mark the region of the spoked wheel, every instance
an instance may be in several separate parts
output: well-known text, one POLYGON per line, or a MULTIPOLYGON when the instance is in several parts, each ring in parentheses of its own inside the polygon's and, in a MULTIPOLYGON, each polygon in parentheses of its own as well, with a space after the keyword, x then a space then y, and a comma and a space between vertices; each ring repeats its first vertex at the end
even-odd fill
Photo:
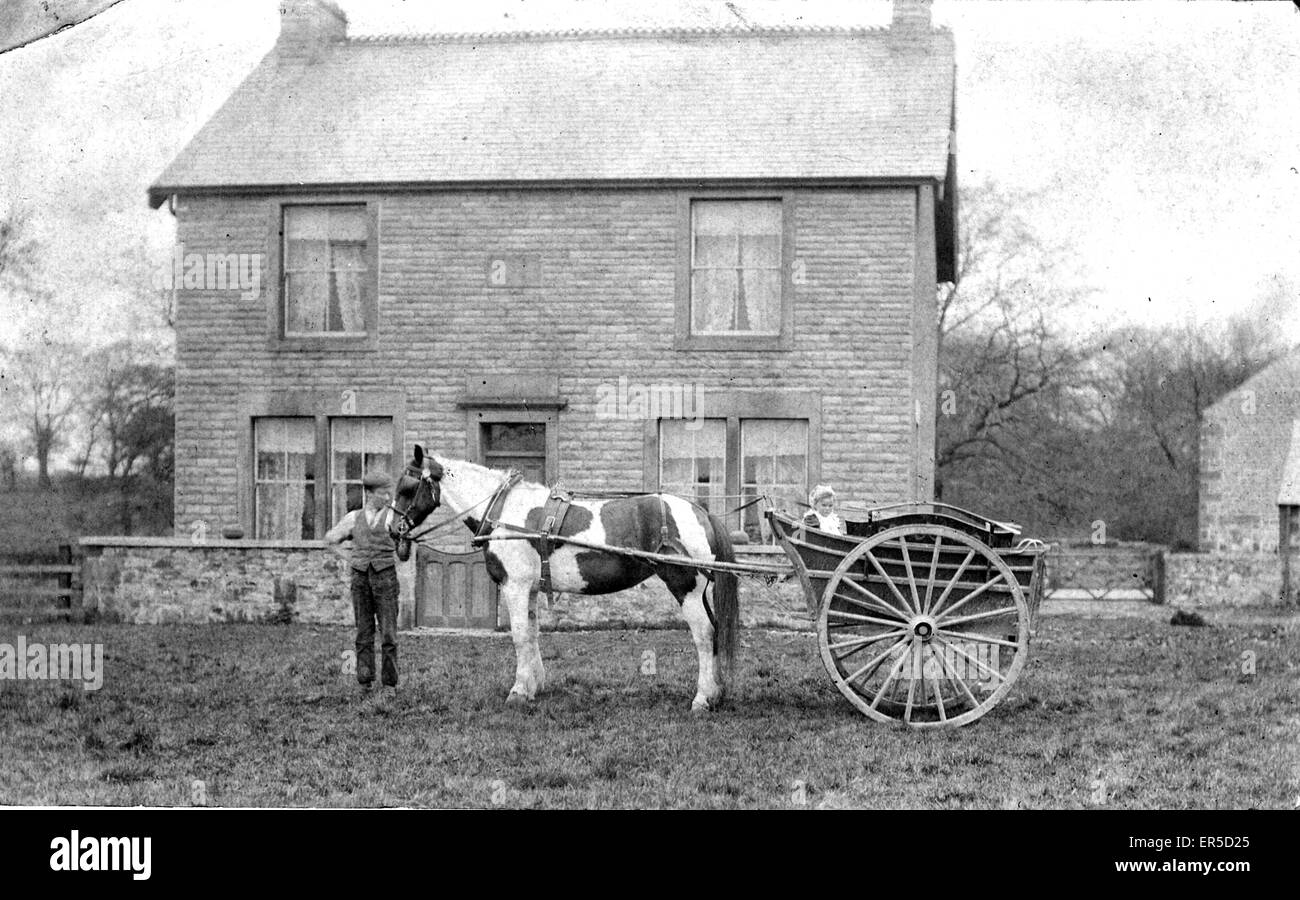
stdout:
POLYGON ((877 721, 903 723, 915 727, 962 726, 982 717, 1006 695, 1027 660, 1030 613, 1024 593, 1010 568, 992 549, 971 535, 940 525, 907 525, 881 531, 858 545, 844 558, 827 583, 820 605, 817 629, 822 661, 838 689, 861 711, 877 721))

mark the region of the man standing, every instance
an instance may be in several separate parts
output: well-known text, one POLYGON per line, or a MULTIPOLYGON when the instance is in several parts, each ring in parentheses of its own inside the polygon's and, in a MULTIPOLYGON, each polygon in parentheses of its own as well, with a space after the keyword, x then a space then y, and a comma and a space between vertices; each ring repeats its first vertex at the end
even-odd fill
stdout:
POLYGON ((332 551, 349 563, 351 571, 351 594, 356 627, 356 677, 366 694, 373 686, 375 621, 377 617, 381 637, 382 659, 381 681, 384 686, 395 689, 398 683, 396 636, 399 588, 395 565, 396 544, 389 531, 393 513, 388 507, 391 498, 392 480, 385 474, 369 474, 363 480, 364 496, 362 508, 347 513, 325 536, 324 540, 332 551), (350 552, 343 544, 351 540, 350 552))

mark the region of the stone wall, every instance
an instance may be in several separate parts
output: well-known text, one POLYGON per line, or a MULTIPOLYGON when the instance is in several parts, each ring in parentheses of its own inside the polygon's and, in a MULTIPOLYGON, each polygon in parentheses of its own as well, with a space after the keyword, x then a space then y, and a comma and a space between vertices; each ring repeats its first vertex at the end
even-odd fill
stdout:
MULTIPOLYGON (((108 619, 139 624, 249 622, 296 622, 348 625, 353 622, 345 564, 317 542, 212 541, 201 545, 174 538, 82 538, 84 607, 108 619)), ((556 595, 553 607, 541 599, 540 624, 546 630, 624 627, 685 627, 676 603, 661 582, 653 578, 634 589, 604 596, 556 595)), ((740 578, 742 623, 747 627, 808 628, 810 623, 797 582, 792 579, 769 584, 750 578, 740 578)), ((410 628, 414 623, 414 559, 398 568, 401 587, 399 624, 410 628)), ((784 561, 784 554, 738 548, 738 558, 768 564, 784 561)), ((501 629, 508 628, 507 612, 502 604, 497 620, 501 629)))
MULTIPOLYGON (((196 544, 186 540, 158 538, 83 537, 83 606, 108 619, 140 624, 226 622, 274 622, 349 623, 352 619, 346 564, 319 542, 263 542, 247 540, 225 540, 196 544)), ((401 613, 409 620, 413 602, 413 561, 399 567, 401 613)))
POLYGON ((1169 604, 1183 607, 1269 605, 1282 601, 1282 572, 1279 556, 1270 554, 1191 553, 1171 553, 1166 555, 1166 596, 1169 604))

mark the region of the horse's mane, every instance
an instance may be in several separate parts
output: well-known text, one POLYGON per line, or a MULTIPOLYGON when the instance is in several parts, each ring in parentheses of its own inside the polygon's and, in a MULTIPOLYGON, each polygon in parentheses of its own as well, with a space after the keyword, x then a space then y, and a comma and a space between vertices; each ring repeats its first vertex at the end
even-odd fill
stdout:
MULTIPOLYGON (((432 455, 433 459, 450 471, 455 472, 456 468, 466 468, 482 474, 490 474, 503 481, 510 475, 508 471, 489 467, 466 460, 443 457, 432 455)), ((516 485, 550 490, 548 486, 521 478, 516 485)))

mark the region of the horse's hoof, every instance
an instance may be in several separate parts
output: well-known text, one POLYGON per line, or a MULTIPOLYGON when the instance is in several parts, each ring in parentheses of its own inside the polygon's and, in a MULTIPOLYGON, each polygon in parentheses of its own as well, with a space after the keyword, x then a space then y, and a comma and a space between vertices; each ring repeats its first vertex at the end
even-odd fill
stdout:
POLYGON ((697 699, 692 703, 691 710, 691 714, 699 716, 707 714, 711 711, 711 707, 707 701, 701 699, 697 699))
POLYGON ((506 699, 506 707, 521 710, 528 708, 529 703, 528 699, 524 694, 516 692, 511 692, 506 699))

